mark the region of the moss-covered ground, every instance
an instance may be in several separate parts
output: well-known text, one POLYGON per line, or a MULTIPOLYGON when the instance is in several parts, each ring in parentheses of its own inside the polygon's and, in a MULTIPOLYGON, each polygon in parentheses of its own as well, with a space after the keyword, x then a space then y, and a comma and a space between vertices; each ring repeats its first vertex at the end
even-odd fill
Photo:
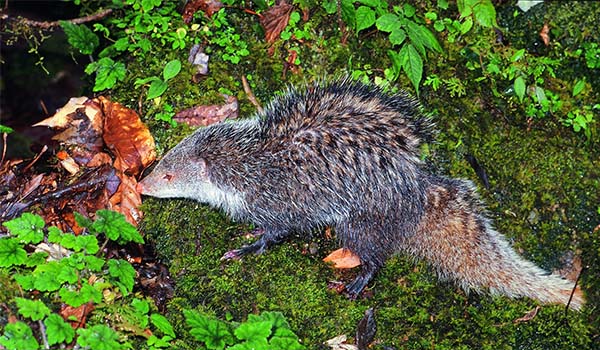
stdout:
MULTIPOLYGON (((526 118, 523 106, 510 104, 493 93, 489 83, 476 81, 476 72, 464 68, 469 58, 461 54, 461 46, 441 41, 445 54, 427 60, 425 75, 456 76, 466 88, 466 94, 457 98, 444 91, 422 86, 420 96, 425 111, 431 114, 439 132, 436 141, 428 146, 426 158, 435 170, 451 176, 468 178, 477 183, 497 228, 505 234, 518 252, 548 270, 574 265, 572 255, 580 258, 583 271, 579 282, 588 297, 588 305, 580 312, 565 311, 563 306, 543 305, 534 318, 523 322, 515 321, 537 306, 534 301, 465 293, 454 285, 440 282, 425 263, 403 256, 392 258, 369 286, 365 297, 352 301, 328 288, 329 281, 350 281, 356 271, 335 271, 320 260, 337 247, 335 240, 324 238, 323 232, 297 237, 263 255, 245 257, 242 261, 220 262, 220 258, 225 252, 252 241, 246 234, 254 228, 244 223, 233 223, 216 210, 191 201, 146 199, 143 209, 147 215, 141 228, 147 240, 156 247, 159 259, 168 265, 176 286, 175 298, 169 303, 169 317, 183 328, 181 309, 197 308, 222 318, 245 319, 248 314, 269 310, 282 312, 308 349, 324 349, 323 341, 341 334, 352 336, 366 309, 374 306, 377 323, 375 349, 583 349, 600 348, 600 231, 600 143, 564 126, 554 118, 526 118), (487 189, 464 155, 472 155, 487 174, 490 183, 487 189)), ((314 31, 312 41, 298 47, 302 61, 297 72, 288 71, 284 80, 282 59, 279 54, 285 44, 276 44, 274 57, 266 55, 266 46, 248 23, 251 19, 241 12, 230 16, 250 46, 251 55, 235 66, 211 57, 211 74, 197 85, 190 82, 191 68, 176 78, 165 97, 178 109, 219 101, 218 88, 227 88, 239 96, 242 116, 249 116, 255 108, 248 102, 239 82, 240 75, 251 74, 254 92, 263 103, 287 85, 343 74, 369 63, 374 70, 388 65, 387 44, 375 35, 351 36, 345 45, 341 44, 340 33, 325 29, 331 20, 317 10, 311 12, 314 31)), ((532 49, 539 46, 538 32, 542 25, 549 22, 561 31, 561 45, 578 45, 565 39, 598 29, 585 18, 600 18, 600 5, 594 2, 579 2, 571 7, 559 2, 547 2, 543 9, 513 17, 516 6, 497 5, 498 20, 512 45, 519 45, 538 55, 546 54, 548 49, 532 49)), ((583 98, 599 101, 598 72, 572 65, 569 57, 564 57, 556 76, 549 84, 561 85, 572 76, 586 77, 592 89, 583 98)), ((147 117, 163 152, 191 131, 186 127, 167 128, 147 117)), ((155 71, 175 55, 166 48, 139 66, 141 77, 155 71)), ((466 41, 495 44, 497 33, 490 29, 479 28, 468 34, 466 41)), ((115 97, 122 101, 138 101, 137 91, 116 89, 115 97)), ((560 96, 564 103, 578 104, 567 85, 560 96)), ((189 338, 179 339, 179 348, 198 348, 189 338)), ((402 76, 397 84, 400 88, 411 90, 410 82, 402 76)), ((432 5, 416 2, 420 9, 432 5)))

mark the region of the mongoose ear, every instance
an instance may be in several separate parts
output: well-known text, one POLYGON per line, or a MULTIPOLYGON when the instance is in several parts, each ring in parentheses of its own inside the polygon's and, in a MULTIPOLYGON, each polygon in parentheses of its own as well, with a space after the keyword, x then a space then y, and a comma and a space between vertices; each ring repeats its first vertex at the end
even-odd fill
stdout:
POLYGON ((195 160, 196 161, 196 165, 198 169, 200 175, 202 179, 209 179, 210 172, 209 171, 209 167, 207 161, 203 158, 200 157, 195 160))

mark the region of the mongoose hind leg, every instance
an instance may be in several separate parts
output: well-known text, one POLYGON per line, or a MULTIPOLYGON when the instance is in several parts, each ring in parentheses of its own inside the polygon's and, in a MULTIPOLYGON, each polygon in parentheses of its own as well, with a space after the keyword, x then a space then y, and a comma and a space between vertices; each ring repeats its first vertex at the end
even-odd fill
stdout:
POLYGON ((358 276, 351 282, 346 285, 345 289, 350 299, 356 299, 368 284, 373 278, 379 268, 376 264, 367 262, 368 263, 363 263, 362 269, 358 276))
POLYGON ((290 232, 286 230, 270 229, 264 229, 264 232, 257 241, 249 245, 246 245, 238 249, 231 250, 227 252, 222 256, 221 260, 241 259, 245 255, 250 254, 248 253, 260 254, 264 253, 267 249, 282 242, 289 236, 290 232))

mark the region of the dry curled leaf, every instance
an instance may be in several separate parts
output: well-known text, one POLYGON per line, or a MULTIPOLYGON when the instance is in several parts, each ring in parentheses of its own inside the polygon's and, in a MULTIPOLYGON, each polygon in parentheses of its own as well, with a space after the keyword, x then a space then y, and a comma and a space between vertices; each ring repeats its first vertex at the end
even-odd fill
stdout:
POLYGON ((103 108, 105 119, 103 137, 106 145, 113 153, 116 157, 114 167, 119 170, 130 175, 138 175, 142 169, 146 167, 154 161, 156 157, 154 140, 148 129, 141 121, 138 115, 132 110, 116 102, 113 102, 103 97, 97 99, 103 108))
POLYGON ((199 10, 203 11, 209 18, 216 12, 220 10, 224 6, 221 2, 214 0, 188 0, 183 10, 183 14, 182 16, 185 23, 188 24, 192 21, 194 14, 199 10))
POLYGON ((276 41, 289 22, 290 15, 294 7, 282 0, 280 3, 263 12, 259 20, 264 29, 267 43, 271 44, 276 41))
POLYGON ((550 42, 549 32, 550 34, 550 32, 548 24, 544 24, 544 25, 539 34, 541 38, 545 45, 546 46, 548 46, 550 42))
POLYGON ((533 319, 537 314, 541 307, 537 306, 532 310, 530 311, 522 317, 519 318, 513 321, 513 323, 520 323, 529 321, 533 319))
POLYGON ((332 262, 335 268, 341 269, 348 268, 352 268, 360 265, 361 263, 359 257, 349 250, 344 248, 339 249, 334 251, 322 260, 325 262, 332 262))

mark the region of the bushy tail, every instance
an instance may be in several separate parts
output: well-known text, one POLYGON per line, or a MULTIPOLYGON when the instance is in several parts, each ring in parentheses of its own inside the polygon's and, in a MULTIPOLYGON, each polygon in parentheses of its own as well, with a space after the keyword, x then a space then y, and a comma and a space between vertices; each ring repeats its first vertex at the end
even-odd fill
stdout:
MULTIPOLYGON (((472 184, 467 181, 436 177, 431 179, 431 185, 428 191, 428 201, 425 215, 417 233, 407 238, 402 247, 413 255, 424 259, 434 266, 441 278, 453 280, 464 289, 479 291, 487 289, 493 294, 501 294, 511 297, 529 297, 544 303, 568 303, 574 288, 574 283, 558 276, 547 272, 519 256, 510 246, 504 237, 492 228, 491 224, 484 214, 485 212, 472 184)), ((569 305, 573 309, 580 309, 585 301, 581 290, 577 288, 574 293, 569 305)))

